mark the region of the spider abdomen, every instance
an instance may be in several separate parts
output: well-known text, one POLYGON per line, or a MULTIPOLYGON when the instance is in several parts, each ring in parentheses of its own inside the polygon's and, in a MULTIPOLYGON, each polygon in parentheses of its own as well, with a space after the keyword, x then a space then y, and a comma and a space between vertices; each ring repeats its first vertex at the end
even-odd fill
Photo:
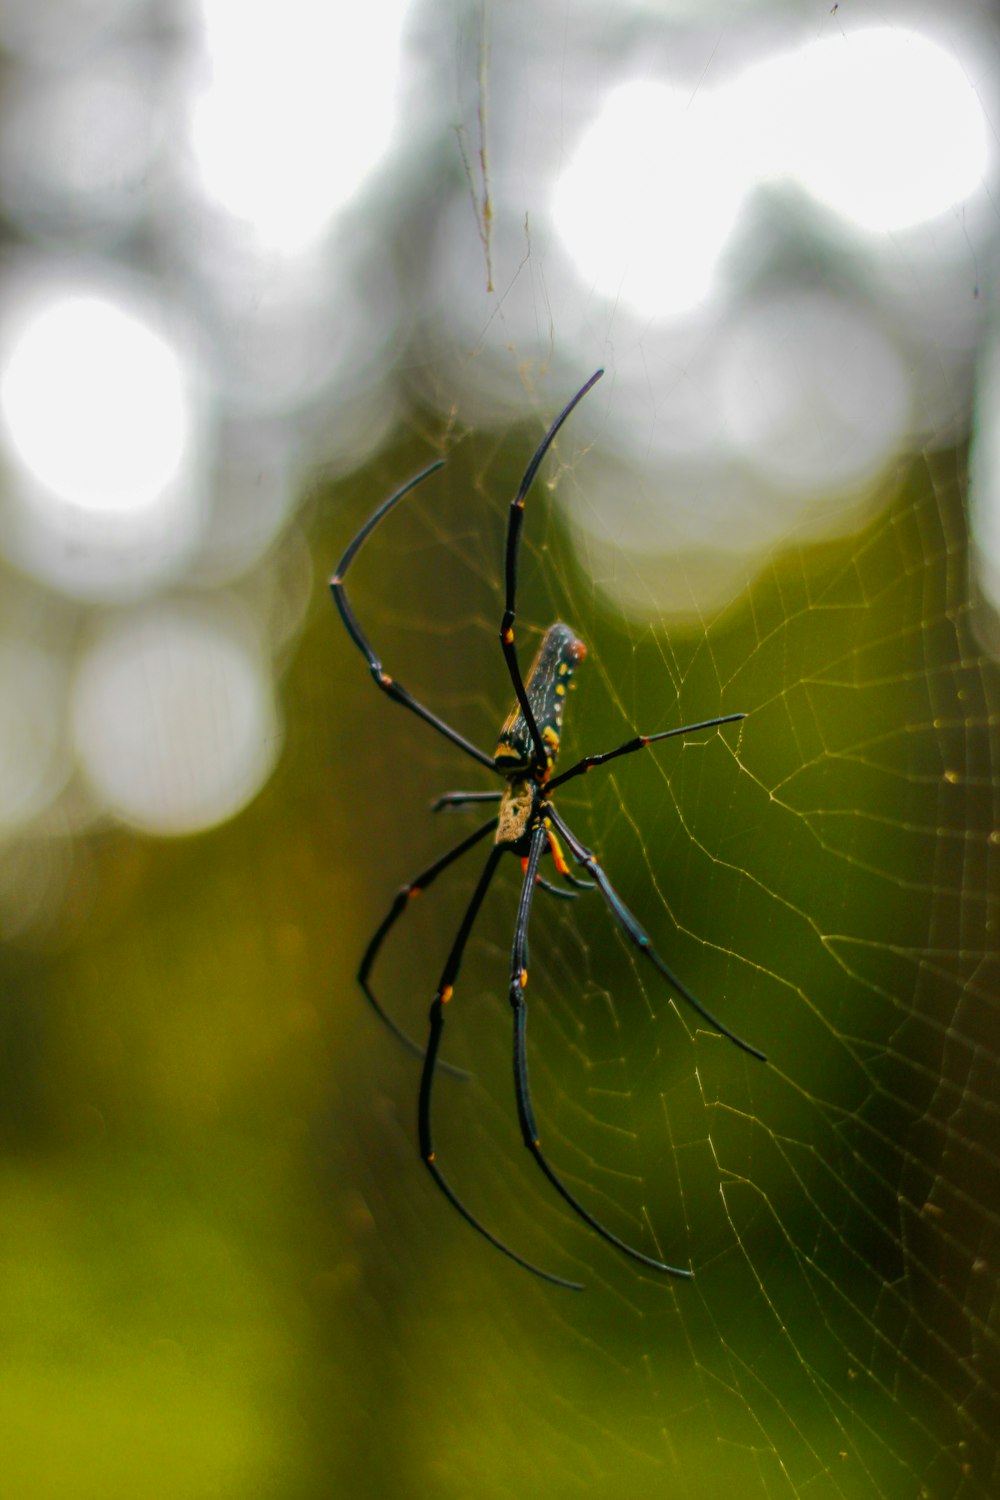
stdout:
MULTIPOLYGON (((565 696, 576 668, 586 655, 586 647, 566 624, 556 623, 547 629, 525 681, 525 692, 546 749, 547 770, 551 770, 559 751, 565 696)), ((522 711, 516 702, 499 734, 494 760, 497 770, 507 774, 522 766, 528 767, 535 758, 535 747, 522 711)))

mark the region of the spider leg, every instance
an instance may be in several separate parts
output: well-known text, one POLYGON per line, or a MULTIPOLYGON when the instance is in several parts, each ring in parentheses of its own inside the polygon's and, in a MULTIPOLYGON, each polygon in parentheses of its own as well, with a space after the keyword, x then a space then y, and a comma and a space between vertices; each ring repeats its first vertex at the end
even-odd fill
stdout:
POLYGON ((530 1097, 526 1051, 526 1030, 527 1008, 522 994, 527 983, 528 929, 532 899, 539 862, 548 837, 548 830, 541 823, 531 835, 531 844, 518 908, 512 952, 509 998, 514 1012, 514 1075, 518 1112, 524 1143, 547 1178, 573 1210, 605 1240, 635 1260, 652 1269, 687 1279, 693 1275, 690 1271, 668 1265, 636 1250, 606 1228, 582 1206, 557 1175, 540 1149, 539 1134, 530 1097))
POLYGON ((348 633, 368 662, 371 674, 377 686, 391 698, 417 715, 478 762, 495 771, 493 758, 486 754, 415 699, 403 686, 386 673, 360 625, 346 596, 343 580, 353 559, 371 532, 405 495, 442 466, 443 460, 439 460, 400 488, 376 510, 350 543, 330 580, 330 586, 335 603, 348 633))
MULTIPOLYGON (((567 890, 557 886, 538 873, 535 877, 537 885, 551 895, 559 899, 568 900, 578 899, 579 892, 575 890, 567 890)), ((570 883, 577 886, 585 886, 589 889, 593 888, 589 882, 581 882, 572 877, 570 883)), ((521 858, 522 872, 526 872, 528 865, 528 856, 521 858)), ((568 873, 561 867, 557 865, 562 875, 568 873)))
POLYGON ((505 608, 500 627, 500 642, 516 698, 535 749, 537 765, 546 765, 548 754, 527 695, 518 661, 514 633, 520 536, 523 523, 525 499, 540 466, 557 433, 577 404, 603 375, 603 369, 599 369, 570 400, 545 434, 528 465, 509 511, 506 546, 505 574, 506 590, 505 608))
POLYGON ((446 809, 459 808, 469 805, 483 803, 496 802, 502 799, 503 793, 499 791, 455 791, 441 794, 431 805, 431 812, 438 812, 446 809))
POLYGON ((555 885, 539 874, 536 878, 540 888, 549 894, 557 898, 565 900, 577 900, 579 894, 577 891, 564 889, 555 885))
POLYGON ((542 1270, 522 1257, 492 1234, 461 1201, 437 1166, 432 1134, 431 1115, 432 1089, 440 1041, 444 1025, 443 1008, 451 998, 466 944, 478 912, 504 849, 496 845, 490 854, 457 933, 440 978, 438 989, 430 1010, 430 1034, 425 1054, 419 1095, 418 1122, 421 1155, 433 1179, 444 1195, 463 1218, 499 1251, 524 1268, 548 1282, 568 1289, 583 1290, 581 1284, 569 1281, 542 1270))
POLYGON ((658 954, 645 930, 619 896, 591 851, 578 840, 552 806, 548 803, 546 813, 568 844, 574 856, 595 880, 616 921, 633 943, 644 953, 677 993, 715 1030, 726 1037, 742 1050, 761 1061, 767 1061, 765 1054, 742 1039, 704 1007, 658 954))
POLYGON ((633 753, 661 740, 718 726, 727 723, 740 721, 746 717, 746 713, 737 713, 711 719, 649 736, 639 735, 611 751, 585 757, 577 763, 548 782, 546 790, 551 791, 573 778, 613 759, 633 753))
MULTIPOLYGON (((402 1030, 383 1008, 369 984, 369 975, 378 953, 388 933, 410 902, 433 882, 437 876, 495 828, 498 820, 494 818, 477 829, 399 889, 386 915, 374 933, 364 953, 357 975, 357 979, 371 1007, 387 1027, 409 1051, 422 1058, 425 1050, 402 1030)), ((468 1080, 469 1074, 448 1064, 442 1064, 442 1069, 454 1076, 468 1080)))
POLYGON ((580 879, 571 872, 567 864, 558 840, 550 828, 546 828, 548 843, 557 870, 565 882, 580 892, 596 889, 593 882, 580 879))

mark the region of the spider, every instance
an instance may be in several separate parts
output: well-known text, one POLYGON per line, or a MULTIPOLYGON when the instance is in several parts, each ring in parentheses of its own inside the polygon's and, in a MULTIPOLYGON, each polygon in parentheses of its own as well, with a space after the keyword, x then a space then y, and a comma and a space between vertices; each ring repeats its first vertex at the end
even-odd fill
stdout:
POLYGON ((423 1059, 418 1106, 418 1132, 421 1157, 436 1185, 462 1217, 501 1253, 545 1281, 576 1291, 583 1287, 532 1264, 492 1233, 462 1202, 438 1166, 432 1137, 432 1092, 445 1018, 472 928, 502 856, 508 851, 521 859, 523 876, 512 941, 508 996, 513 1013, 513 1064, 516 1104, 523 1142, 545 1176, 574 1212, 609 1244, 649 1269, 688 1279, 693 1272, 654 1259, 625 1242, 597 1220, 575 1197, 543 1155, 529 1088, 526 1051, 528 931, 535 886, 569 899, 596 888, 624 933, 681 998, 711 1027, 756 1059, 766 1059, 707 1010, 659 955, 644 928, 618 895, 594 853, 571 831, 551 800, 556 789, 596 767, 666 739, 742 720, 746 714, 734 713, 650 735, 637 735, 611 751, 588 755, 557 775, 553 774, 560 743, 565 695, 575 671, 586 655, 586 646, 565 623, 549 626, 526 677, 522 676, 514 638, 519 550, 526 498, 544 457, 566 419, 604 373, 600 368, 575 394, 549 428, 531 458, 509 510, 505 552, 505 607, 500 626, 500 644, 516 700, 500 731, 493 756, 485 753, 418 701, 384 669, 347 600, 343 578, 370 533, 408 493, 442 466, 443 460, 434 463, 385 500, 351 541, 329 583, 346 630, 366 659, 376 686, 506 783, 504 790, 447 792, 437 800, 434 810, 498 803, 496 814, 401 887, 362 957, 357 979, 371 1007, 402 1043, 423 1059), (368 979, 386 936, 411 901, 449 867, 492 834, 494 841, 445 961, 430 1010, 428 1042, 422 1049, 384 1011, 368 979), (547 853, 568 889, 555 886, 540 874, 540 864, 547 853), (563 844, 590 880, 572 874, 563 851, 563 844))

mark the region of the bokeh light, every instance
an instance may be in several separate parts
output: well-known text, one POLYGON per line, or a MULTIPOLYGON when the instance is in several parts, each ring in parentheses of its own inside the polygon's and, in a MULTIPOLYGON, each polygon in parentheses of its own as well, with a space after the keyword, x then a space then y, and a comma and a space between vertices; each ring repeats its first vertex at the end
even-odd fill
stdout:
POLYGON ((251 635, 218 610, 175 606, 154 607, 140 615, 106 623, 78 666, 72 701, 73 737, 84 773, 99 800, 125 822, 157 835, 187 834, 210 827, 232 816, 257 794, 277 758, 281 739, 266 666, 251 635))
POLYGON ((554 221, 579 276, 607 299, 620 300, 643 318, 675 317, 694 311, 713 290, 719 261, 737 219, 747 183, 738 139, 711 97, 700 93, 693 98, 686 89, 643 81, 624 85, 605 100, 555 187, 552 209, 554 221))
POLYGON ((957 58, 935 41, 903 27, 864 28, 843 36, 815 42, 765 71, 761 92, 781 102, 780 122, 788 169, 814 197, 863 229, 878 233, 898 233, 947 212, 983 186, 988 162, 988 125, 977 89, 957 58))
POLYGON ((159 336, 110 302, 83 296, 62 299, 30 321, 9 353, 0 382, 0 403, 13 449, 33 476, 59 499, 96 512, 142 509, 156 502, 183 464, 188 425, 182 369, 176 355, 159 336))
POLYGON ((41 276, 26 292, 17 276, 9 280, 0 377, 0 401, 8 459, 3 549, 12 562, 58 588, 83 599, 119 599, 138 595, 175 573, 191 554, 205 519, 206 430, 211 425, 205 391, 195 396, 197 385, 189 358, 149 321, 149 309, 122 278, 110 293, 67 287, 68 277, 41 276))
POLYGON ((897 453, 908 432, 909 392, 906 368, 891 339, 856 305, 825 292, 778 297, 748 308, 732 327, 719 373, 718 396, 723 420, 736 451, 778 494, 790 498, 785 523, 778 521, 773 539, 796 532, 799 512, 823 497, 832 507, 841 494, 868 490, 897 453))
POLYGON ((622 56, 592 90, 593 61, 582 44, 548 133, 531 137, 532 193, 501 170, 490 179, 492 257, 521 267, 494 318, 481 282, 467 268, 476 260, 468 204, 450 218, 439 242, 437 309, 448 331, 432 341, 439 361, 467 342, 477 347, 474 385, 450 382, 449 396, 469 422, 501 425, 539 405, 537 390, 505 380, 510 345, 535 350, 553 405, 589 368, 609 363, 613 379, 580 421, 582 446, 597 443, 609 472, 584 464, 560 493, 578 536, 616 549, 622 565, 603 572, 610 601, 636 616, 696 614, 721 608, 786 537, 850 532, 868 505, 886 502, 896 458, 912 444, 945 445, 967 424, 972 351, 982 325, 975 246, 992 233, 987 75, 975 74, 975 36, 940 38, 905 25, 873 25, 834 8, 823 34, 769 47, 759 34, 716 55, 710 29, 693 29, 679 58, 622 56), (556 366, 548 362, 546 327, 560 328, 556 366), (537 316, 543 266, 546 321, 537 316), (516 207, 531 196, 531 222, 516 207), (601 518, 612 493, 614 522, 601 518))
POLYGON ((191 125, 192 146, 206 191, 225 211, 246 222, 265 248, 290 254, 308 248, 323 234, 335 213, 351 200, 385 152, 395 126, 395 92, 401 29, 407 8, 406 0, 379 0, 359 8, 340 8, 315 0, 260 0, 249 6, 230 0, 201 0, 208 81, 194 104, 191 125))

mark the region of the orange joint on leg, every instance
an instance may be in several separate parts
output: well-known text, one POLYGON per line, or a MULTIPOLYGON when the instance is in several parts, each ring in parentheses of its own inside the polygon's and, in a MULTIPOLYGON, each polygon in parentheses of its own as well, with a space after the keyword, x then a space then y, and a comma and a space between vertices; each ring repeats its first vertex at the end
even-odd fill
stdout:
POLYGON ((411 885, 407 891, 407 899, 411 900, 417 897, 421 892, 422 888, 418 885, 411 885))
POLYGON ((547 835, 549 845, 557 871, 564 876, 568 875, 570 872, 559 842, 554 833, 548 831, 547 835))
POLYGON ((519 983, 522 990, 527 987, 528 979, 528 972, 526 968, 523 968, 520 973, 519 978, 519 983))
POLYGON ((512 644, 514 640, 514 634, 513 629, 508 627, 508 629, 504 632, 503 639, 506 644, 512 644))
POLYGON ((439 998, 443 1004, 447 1004, 450 1000, 454 992, 452 985, 447 985, 442 988, 439 998))

